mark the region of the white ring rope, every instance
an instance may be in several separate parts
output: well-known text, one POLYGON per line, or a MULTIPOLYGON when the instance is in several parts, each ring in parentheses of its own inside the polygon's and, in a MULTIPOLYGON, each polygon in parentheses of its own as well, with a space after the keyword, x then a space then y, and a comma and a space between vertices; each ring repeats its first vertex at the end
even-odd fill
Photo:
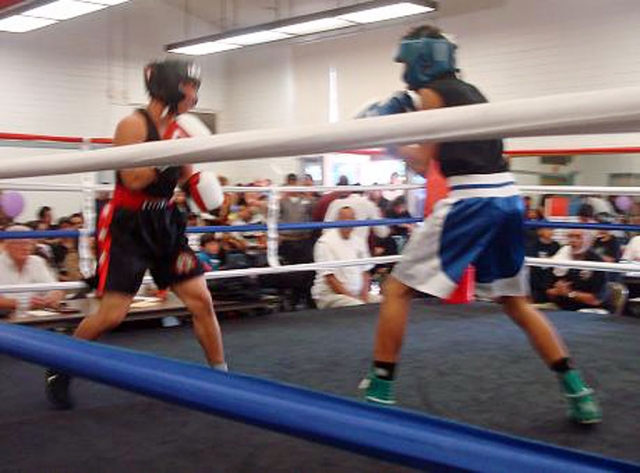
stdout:
POLYGON ((614 132, 634 132, 640 129, 640 86, 590 92, 576 93, 456 107, 328 124, 241 132, 178 140, 171 140, 63 154, 26 157, 19 160, 7 160, 0 162, 0 178, 28 177, 137 167, 308 155, 352 149, 429 141, 439 142, 464 141, 479 139, 571 134, 598 134, 614 132))
MULTIPOLYGON (((0 181, 0 189, 5 190, 35 191, 42 192, 46 191, 59 192, 83 192, 88 189, 84 185, 76 184, 48 183, 42 182, 26 182, 0 181)), ((112 185, 95 185, 88 188, 95 191, 112 191, 115 187, 112 185)))
POLYGON ((636 196, 640 195, 640 187, 616 187, 594 186, 547 186, 526 185, 522 186, 518 186, 521 192, 527 194, 553 194, 576 195, 580 195, 584 194, 589 195, 613 195, 636 196))
MULTIPOLYGON (((409 190, 424 189, 424 184, 385 184, 381 185, 355 186, 357 185, 334 186, 227 186, 222 187, 224 192, 251 192, 256 193, 272 191, 279 192, 330 192, 335 191, 352 192, 382 190, 409 190)), ((56 183, 34 182, 23 182, 7 180, 5 181, 0 181, 0 189, 11 190, 34 191, 83 192, 89 189, 96 191, 112 191, 115 185, 101 184, 86 187, 82 185, 56 183)))
MULTIPOLYGON (((355 260, 348 260, 310 263, 270 267, 263 267, 221 271, 205 273, 205 279, 209 280, 248 276, 306 271, 314 271, 319 269, 366 265, 373 264, 386 264, 400 261, 401 255, 366 258, 355 260)), ((525 261, 527 266, 572 268, 579 269, 623 273, 640 273, 640 263, 612 263, 588 261, 560 260, 541 258, 532 258, 528 257, 525 261)), ((84 290, 88 287, 83 281, 71 282, 45 283, 10 285, 0 285, 0 294, 32 292, 46 292, 54 290, 84 290)), ((143 284, 149 284, 153 282, 152 278, 148 276, 143 279, 143 284)))
MULTIPOLYGON (((390 256, 376 257, 351 260, 332 261, 300 264, 271 267, 264 267, 230 270, 226 270, 205 273, 206 280, 223 279, 244 276, 250 276, 268 274, 275 274, 306 271, 313 271, 317 269, 357 266, 365 266, 371 264, 384 264, 398 262, 402 256, 399 255, 390 256)), ((78 290, 87 289, 87 285, 83 282, 79 281, 75 282, 42 283, 32 284, 6 285, 0 285, 0 294, 7 293, 40 292, 46 292, 54 290, 78 290)), ((149 284, 154 281, 150 276, 146 276, 143 280, 143 284, 149 284)))

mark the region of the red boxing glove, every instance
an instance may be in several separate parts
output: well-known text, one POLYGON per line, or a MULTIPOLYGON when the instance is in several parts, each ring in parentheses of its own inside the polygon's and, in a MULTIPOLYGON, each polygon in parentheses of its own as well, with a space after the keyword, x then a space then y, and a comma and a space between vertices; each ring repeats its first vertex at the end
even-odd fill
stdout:
POLYGON ((224 198, 223 192, 218 177, 212 172, 194 172, 181 187, 185 192, 191 203, 195 205, 201 212, 208 212, 217 209, 222 205, 224 198))

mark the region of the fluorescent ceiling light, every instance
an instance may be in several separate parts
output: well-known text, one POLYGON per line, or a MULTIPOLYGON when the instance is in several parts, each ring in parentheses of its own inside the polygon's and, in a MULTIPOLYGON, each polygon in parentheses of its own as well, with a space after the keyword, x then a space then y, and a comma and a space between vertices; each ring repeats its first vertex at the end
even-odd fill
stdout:
MULTIPOLYGON (((369 0, 354 5, 327 10, 311 14, 281 20, 251 27, 169 44, 164 48, 169 52, 189 54, 206 54, 225 51, 235 48, 223 48, 219 44, 234 45, 238 47, 242 47, 292 38, 376 22, 436 11, 437 4, 435 0, 418 0, 406 1, 384 0, 369 0)), ((88 0, 99 2, 100 0, 88 0)))
POLYGON ((0 31, 17 33, 21 33, 41 28, 57 22, 56 20, 40 18, 27 17, 19 15, 15 15, 7 18, 0 19, 0 31))
POLYGON ((26 16, 44 18, 56 20, 65 20, 93 12, 107 7, 107 5, 73 0, 59 0, 52 3, 47 4, 37 8, 23 12, 22 15, 26 16))
POLYGON ((295 24, 275 29, 272 31, 280 32, 291 35, 301 35, 312 34, 337 29, 354 25, 354 23, 342 19, 334 18, 326 18, 295 24))
POLYGON ((357 23, 370 23, 398 18, 411 15, 430 12, 434 10, 434 8, 427 6, 417 5, 413 3, 405 2, 384 6, 351 13, 339 16, 338 18, 357 23))
POLYGON ((224 38, 220 40, 221 43, 238 45, 241 46, 246 46, 269 42, 285 39, 290 37, 290 35, 274 31, 257 31, 257 32, 224 38))
POLYGON ((216 53, 240 48, 242 46, 235 44, 226 44, 219 41, 209 42, 197 44, 189 46, 181 47, 169 50, 169 52, 190 55, 200 55, 216 53))

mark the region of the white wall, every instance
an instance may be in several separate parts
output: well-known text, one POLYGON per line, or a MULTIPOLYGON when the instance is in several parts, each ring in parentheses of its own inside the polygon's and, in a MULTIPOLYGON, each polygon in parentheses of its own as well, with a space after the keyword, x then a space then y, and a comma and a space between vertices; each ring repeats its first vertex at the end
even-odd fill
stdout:
MULTIPOLYGON (((162 44, 215 31, 213 27, 159 1, 135 0, 105 13, 90 15, 24 35, 0 34, 0 60, 4 66, 0 79, 3 112, 0 116, 0 131, 91 136, 111 136, 115 123, 133 107, 145 101, 141 73, 143 63, 163 55, 162 44)), ((456 36, 459 46, 459 61, 464 78, 478 85, 492 101, 640 84, 640 36, 635 33, 640 19, 640 3, 636 0, 536 0, 445 0, 435 23, 456 36)), ((200 105, 201 109, 218 112, 221 132, 327 122, 328 118, 328 69, 334 66, 338 76, 339 118, 348 119, 370 98, 383 97, 402 87, 400 67, 391 61, 399 36, 421 20, 323 41, 277 44, 201 58, 205 76, 200 105)), ((214 167, 235 182, 245 182, 267 176, 277 181, 288 172, 297 170, 296 159, 285 158, 254 162, 224 163, 214 167)), ((608 145, 640 145, 640 136, 635 134, 614 136, 544 138, 508 141, 510 148, 597 146, 608 145)), ((635 157, 612 159, 593 157, 581 160, 580 184, 603 183, 613 166, 635 166, 635 157)), ((48 199, 63 213, 78 207, 66 195, 48 199)), ((0 148, 0 159, 13 159, 7 148, 0 148)))
MULTIPOLYGON (((0 131, 8 132, 93 137, 108 137, 112 135, 116 123, 137 106, 147 102, 142 76, 142 68, 148 61, 164 57, 163 45, 184 37, 185 26, 195 35, 211 32, 211 27, 193 18, 185 18, 181 11, 156 1, 138 0, 132 2, 25 34, 0 33, 0 61, 3 65, 0 77, 0 94, 4 109, 0 116, 0 131)), ((208 57, 201 62, 207 79, 202 88, 199 107, 205 110, 218 111, 224 109, 224 58, 208 57)), ((36 209, 42 205, 51 205, 59 216, 78 211, 81 204, 81 195, 46 193, 25 194, 27 208, 20 218, 27 220, 34 218, 36 209)), ((2 147, 0 151, 0 159, 18 159, 24 155, 42 154, 48 151, 2 147)), ((78 183, 81 177, 73 175, 37 179, 43 182, 57 182, 78 183)), ((53 160, 60 151, 50 150, 53 160)))

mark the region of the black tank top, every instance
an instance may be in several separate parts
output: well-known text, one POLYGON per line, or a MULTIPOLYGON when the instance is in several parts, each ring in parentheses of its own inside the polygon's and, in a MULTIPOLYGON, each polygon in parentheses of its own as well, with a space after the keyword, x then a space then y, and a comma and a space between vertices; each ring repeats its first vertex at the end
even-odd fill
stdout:
MULTIPOLYGON (((182 171, 182 166, 171 166, 159 173, 157 179, 139 192, 154 198, 159 198, 168 199, 172 198, 182 171)), ((141 114, 145 119, 147 127, 147 134, 145 142, 156 141, 162 140, 155 124, 146 109, 139 109, 135 111, 141 114)), ((123 186, 121 178, 120 172, 117 172, 117 181, 119 185, 123 186)))
MULTIPOLYGON (((490 174, 508 171, 508 164, 503 155, 503 144, 501 139, 496 140, 468 141, 461 142, 441 143, 437 158, 443 175, 447 177, 470 174, 490 174)), ((431 89, 438 93, 445 103, 445 107, 454 107, 487 102, 487 100, 477 88, 453 76, 447 76, 430 82, 427 88, 431 89)))

